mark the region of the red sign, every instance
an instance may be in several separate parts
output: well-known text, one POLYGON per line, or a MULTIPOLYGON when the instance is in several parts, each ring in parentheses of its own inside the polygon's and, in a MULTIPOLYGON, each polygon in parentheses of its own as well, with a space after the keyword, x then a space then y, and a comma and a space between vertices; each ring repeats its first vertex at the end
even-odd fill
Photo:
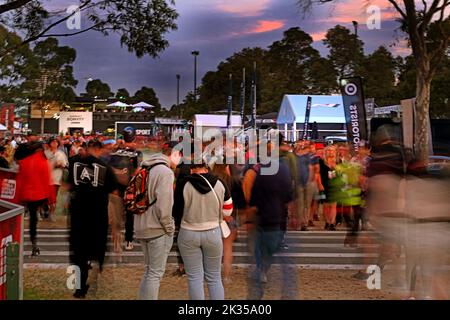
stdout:
POLYGON ((6 126, 9 131, 13 132, 14 128, 14 121, 15 117, 14 112, 14 104, 2 104, 0 110, 0 124, 2 124, 6 126))
POLYGON ((0 199, 3 200, 17 204, 18 204, 18 187, 16 181, 16 172, 10 171, 8 171, 0 169, 0 199))

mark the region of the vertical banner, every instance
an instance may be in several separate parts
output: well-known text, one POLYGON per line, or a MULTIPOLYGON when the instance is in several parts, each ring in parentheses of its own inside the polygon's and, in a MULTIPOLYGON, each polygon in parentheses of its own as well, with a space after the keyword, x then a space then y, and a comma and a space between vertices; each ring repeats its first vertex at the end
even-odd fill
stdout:
POLYGON ((368 141, 367 132, 367 124, 362 79, 361 77, 340 78, 340 86, 343 99, 344 109, 346 121, 348 142, 351 144, 355 152, 358 152, 359 148, 359 143, 362 141, 368 141))
POLYGON ((246 90, 245 86, 246 82, 246 70, 247 69, 243 68, 243 76, 241 84, 241 88, 240 105, 240 114, 242 126, 246 125, 245 124, 245 106, 246 90))
POLYGON ((251 118, 253 123, 253 127, 256 131, 257 126, 256 121, 256 115, 257 99, 256 95, 257 91, 256 78, 256 62, 254 62, 254 66, 252 84, 252 94, 251 92, 252 100, 252 107, 251 118))
POLYGON ((229 77, 229 93, 227 101, 227 128, 230 128, 231 124, 232 108, 232 74, 230 74, 229 77))
POLYGON ((303 130, 302 140, 307 140, 308 136, 309 121, 310 117, 312 103, 312 99, 309 95, 307 98, 307 102, 306 106, 304 123, 303 130))

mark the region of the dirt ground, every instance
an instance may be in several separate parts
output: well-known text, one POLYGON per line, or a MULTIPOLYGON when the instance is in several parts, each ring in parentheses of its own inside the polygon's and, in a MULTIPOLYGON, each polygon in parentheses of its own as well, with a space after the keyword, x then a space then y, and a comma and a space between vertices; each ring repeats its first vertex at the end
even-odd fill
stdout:
MULTIPOLYGON (((299 285, 299 300, 385 300, 400 299, 401 295, 393 289, 383 285, 381 290, 367 290, 366 281, 356 280, 350 277, 356 272, 352 270, 322 270, 300 269, 298 273, 299 285)), ((143 271, 143 267, 133 267, 106 267, 104 271, 96 277, 98 281, 94 281, 96 272, 91 272, 89 280, 91 288, 86 298, 104 300, 132 300, 137 298, 139 286, 143 271)), ((25 269, 24 280, 24 299, 42 299, 46 300, 65 299, 72 299, 72 291, 66 288, 67 275, 65 269, 25 269)), ((183 300, 188 299, 187 276, 179 277, 171 275, 176 270, 174 266, 168 266, 160 287, 160 300, 183 300)), ((246 300, 247 286, 246 282, 248 269, 243 267, 233 267, 233 281, 225 286, 225 298, 233 300, 246 300)), ((266 293, 264 299, 276 300, 281 298, 281 274, 279 268, 273 267, 268 275, 268 281, 266 293)))

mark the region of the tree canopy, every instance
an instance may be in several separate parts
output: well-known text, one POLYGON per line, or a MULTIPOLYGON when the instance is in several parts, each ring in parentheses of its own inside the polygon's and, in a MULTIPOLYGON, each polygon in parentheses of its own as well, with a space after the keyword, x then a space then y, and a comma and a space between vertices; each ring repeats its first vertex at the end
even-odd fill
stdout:
MULTIPOLYGON (((375 103, 380 106, 397 104, 403 99, 414 97, 416 88, 416 68, 413 55, 404 58, 399 56, 395 57, 386 47, 381 46, 369 54, 364 53, 364 43, 346 27, 338 25, 327 31, 323 44, 329 48, 328 56, 321 56, 319 52, 312 47, 312 37, 299 28, 292 28, 285 31, 282 39, 274 42, 266 48, 245 48, 220 62, 216 70, 207 72, 202 80, 202 85, 198 90, 200 97, 196 103, 189 93, 181 105, 184 117, 189 117, 195 113, 208 112, 226 109, 227 97, 229 93, 229 74, 233 74, 233 109, 238 112, 242 78, 242 69, 246 67, 246 114, 250 113, 249 101, 254 61, 257 65, 257 97, 258 113, 277 112, 284 94, 339 94, 338 80, 341 76, 353 73, 363 76, 366 97, 375 98, 375 103)), ((449 101, 446 79, 448 79, 450 58, 446 57, 432 84, 431 116, 436 117, 450 116, 449 101)), ((178 111, 173 107, 171 114, 178 115, 178 111)))
POLYGON ((106 36, 112 33, 120 35, 120 44, 139 57, 146 55, 157 57, 169 44, 166 38, 166 34, 177 29, 176 21, 178 14, 174 8, 174 0, 82 0, 74 1, 73 5, 77 5, 79 10, 67 11, 65 7, 56 9, 60 5, 57 0, 12 0, 0 3, 0 24, 5 26, 11 30, 24 34, 25 38, 19 43, 12 47, 0 49, 0 57, 16 50, 22 45, 28 44, 43 38, 54 37, 64 37, 76 35, 90 31, 96 31, 106 36), (58 33, 54 31, 58 26, 81 16, 80 28, 76 28, 67 33, 58 33))

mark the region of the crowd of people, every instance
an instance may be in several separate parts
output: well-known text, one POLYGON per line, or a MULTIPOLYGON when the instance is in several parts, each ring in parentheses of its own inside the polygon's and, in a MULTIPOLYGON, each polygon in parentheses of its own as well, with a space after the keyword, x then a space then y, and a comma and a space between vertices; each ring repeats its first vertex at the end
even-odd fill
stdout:
MULTIPOLYGON (((96 260, 101 271, 104 264, 108 232, 110 226, 116 253, 132 249, 135 241, 140 243, 143 253, 144 273, 138 293, 140 299, 158 299, 160 282, 165 272, 168 257, 175 241, 178 255, 178 275, 187 274, 190 299, 205 299, 204 280, 207 284, 210 299, 225 299, 223 283, 232 283, 233 245, 240 228, 247 230, 248 248, 254 267, 249 273, 248 298, 261 299, 266 288, 267 276, 277 252, 290 249, 285 233, 289 230, 306 231, 318 228, 320 221, 324 222, 324 230, 332 232, 340 228, 348 231, 343 245, 353 247, 358 245, 359 231, 377 230, 382 235, 379 264, 382 268, 400 254, 401 247, 407 252, 407 282, 410 296, 414 297, 416 270, 419 266, 428 278, 437 276, 436 267, 444 264, 442 259, 448 252, 448 241, 438 243, 434 231, 439 230, 442 239, 449 239, 448 218, 448 179, 442 179, 437 183, 408 154, 397 139, 381 130, 372 144, 360 143, 356 152, 347 143, 329 144, 307 140, 289 142, 280 134, 278 144, 270 140, 266 145, 269 156, 276 151, 279 169, 272 175, 262 174, 267 163, 263 163, 247 149, 244 164, 228 164, 216 160, 224 156, 229 147, 214 155, 215 162, 202 156, 201 161, 192 161, 195 152, 187 152, 180 147, 182 140, 164 142, 159 150, 144 160, 142 154, 127 138, 116 140, 95 136, 61 136, 44 139, 30 133, 24 141, 5 140, 0 149, 0 166, 17 169, 18 200, 28 208, 32 257, 40 254, 37 238, 38 212, 43 212, 42 218, 54 221, 56 198, 62 187, 70 193, 68 200, 71 262, 81 269, 81 286, 73 295, 81 299, 88 293, 87 274, 96 260), (434 196, 433 210, 425 217, 419 209, 429 204, 429 199, 407 191, 406 184, 419 194, 421 182, 442 196, 434 196), (419 240, 424 233, 429 237, 425 245, 419 240), (125 227, 125 240, 121 235, 125 227)), ((283 278, 283 299, 295 299, 299 296, 294 266, 280 256, 283 278)), ((427 295, 431 294, 431 282, 426 282, 427 295)))

